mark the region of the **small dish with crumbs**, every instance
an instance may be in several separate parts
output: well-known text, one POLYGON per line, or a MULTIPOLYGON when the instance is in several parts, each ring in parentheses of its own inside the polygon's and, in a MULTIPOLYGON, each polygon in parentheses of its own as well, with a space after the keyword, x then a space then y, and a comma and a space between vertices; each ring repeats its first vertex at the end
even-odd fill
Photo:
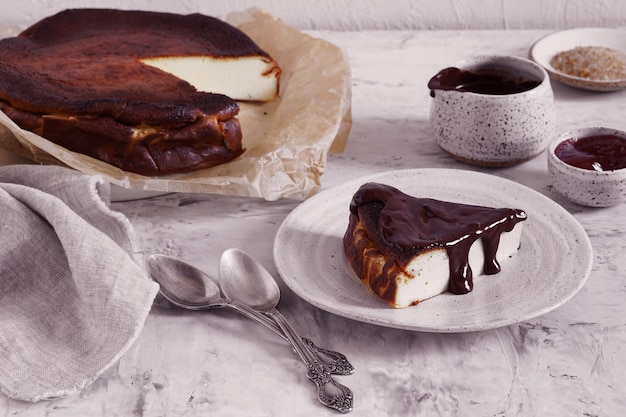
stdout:
POLYGON ((556 32, 548 35, 535 42, 530 49, 529 58, 545 68, 552 79, 573 87, 593 91, 617 91, 626 88, 626 31, 617 29, 599 28, 583 28, 556 32))

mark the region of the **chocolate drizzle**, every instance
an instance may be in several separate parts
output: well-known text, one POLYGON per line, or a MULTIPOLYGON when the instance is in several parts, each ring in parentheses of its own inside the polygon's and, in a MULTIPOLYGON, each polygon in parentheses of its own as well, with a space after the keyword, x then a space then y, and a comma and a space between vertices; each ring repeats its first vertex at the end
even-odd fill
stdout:
MULTIPOLYGON (((469 293, 473 288, 473 275, 469 262, 469 249, 476 240, 482 239, 485 259, 484 273, 495 274, 501 270, 496 256, 501 234, 512 230, 517 223, 526 219, 526 213, 521 210, 506 208, 492 208, 447 202, 426 198, 416 198, 403 193, 397 189, 387 185, 375 183, 366 183, 354 194, 350 207, 352 223, 360 216, 365 223, 369 237, 383 254, 404 266, 416 255, 434 249, 445 248, 448 254, 450 265, 450 275, 449 292, 456 294, 469 293)), ((348 258, 354 254, 348 253, 347 237, 343 240, 348 258)), ((385 279, 386 286, 391 280, 385 279)))
POLYGON ((481 71, 468 71, 453 67, 449 67, 442 70, 430 79, 428 87, 431 91, 431 96, 434 97, 436 90, 454 90, 462 92, 471 92, 480 94, 499 95, 514 94, 530 90, 536 87, 541 83, 540 81, 521 79, 510 74, 503 73, 499 71, 485 69, 481 71))

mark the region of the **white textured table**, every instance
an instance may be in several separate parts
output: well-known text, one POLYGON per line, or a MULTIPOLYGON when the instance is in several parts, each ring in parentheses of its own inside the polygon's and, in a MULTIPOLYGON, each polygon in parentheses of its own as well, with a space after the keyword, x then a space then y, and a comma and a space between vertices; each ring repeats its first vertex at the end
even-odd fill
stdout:
MULTIPOLYGON (((356 416, 617 416, 626 413, 626 205, 605 209, 589 209, 569 203, 555 193, 548 182, 545 153, 515 168, 481 171, 515 180, 552 198, 574 215, 590 236, 594 251, 594 268, 584 288, 567 304, 537 319, 494 330, 460 334, 415 333, 376 326, 339 317, 313 307, 296 296, 281 282, 283 293, 280 309, 296 328, 322 346, 344 352, 358 369, 353 376, 336 378, 354 390, 356 416)), ((200 313, 154 308, 137 343, 117 364, 81 394, 55 401, 27 404, 0 398, 0 408, 5 416, 318 416, 338 414, 319 405, 301 364, 288 346, 272 333, 228 310, 200 313)), ((435 145, 428 121, 430 98, 426 83, 439 69, 471 54, 489 53, 525 56, 531 43, 546 32, 528 31, 424 31, 416 32, 311 32, 344 48, 353 68, 353 126, 346 152, 330 157, 322 185, 326 188, 369 173, 406 168, 439 167, 479 170, 451 160, 435 145)), ((255 199, 206 195, 174 194, 141 201, 117 203, 113 207, 129 216, 147 251, 177 256, 217 276, 217 262, 223 249, 237 246, 255 256, 273 273, 272 247, 275 234, 284 217, 299 203, 290 201, 267 202, 255 199)), ((604 125, 625 128, 626 92, 602 94, 585 92, 554 84, 559 132, 585 125, 604 125)))

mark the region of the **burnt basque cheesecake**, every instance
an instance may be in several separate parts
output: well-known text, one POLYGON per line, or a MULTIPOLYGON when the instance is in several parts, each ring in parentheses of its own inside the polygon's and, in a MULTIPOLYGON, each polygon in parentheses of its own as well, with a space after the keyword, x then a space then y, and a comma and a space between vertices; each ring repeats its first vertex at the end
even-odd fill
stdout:
POLYGON ((280 69, 274 60, 241 31, 218 19, 198 14, 186 15, 153 12, 100 9, 71 9, 41 20, 17 36, 0 40, 0 109, 22 128, 38 134, 70 150, 94 157, 126 171, 147 175, 156 175, 197 170, 231 161, 243 152, 241 127, 237 117, 239 106, 235 100, 267 101, 277 97, 280 69))
POLYGON ((522 223, 527 217, 525 212, 517 209, 481 207, 410 196, 391 186, 375 183, 366 183, 354 195, 350 204, 349 224, 343 239, 345 254, 354 271, 365 285, 375 294, 396 308, 404 308, 448 291, 455 294, 464 294, 473 290, 473 275, 498 273, 501 269, 498 259, 504 259, 513 255, 519 249, 522 223))

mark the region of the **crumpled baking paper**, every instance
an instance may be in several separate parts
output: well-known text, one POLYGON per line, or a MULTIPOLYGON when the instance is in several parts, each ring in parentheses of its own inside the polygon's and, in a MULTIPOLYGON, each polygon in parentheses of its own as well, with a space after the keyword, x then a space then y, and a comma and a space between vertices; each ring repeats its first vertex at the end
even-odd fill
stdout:
POLYGON ((279 98, 269 103, 240 103, 241 110, 239 115, 246 152, 234 161, 216 167, 189 173, 155 177, 148 177, 123 171, 90 157, 67 150, 37 135, 19 128, 0 111, 0 147, 42 164, 64 165, 86 173, 100 175, 113 184, 133 190, 204 193, 257 197, 272 201, 283 198, 302 200, 316 193, 321 185, 321 177, 325 170, 329 152, 340 152, 344 149, 351 126, 351 71, 346 56, 340 48, 326 41, 309 36, 285 24, 276 18, 256 8, 228 15, 226 21, 238 27, 274 58, 282 69, 279 98))

